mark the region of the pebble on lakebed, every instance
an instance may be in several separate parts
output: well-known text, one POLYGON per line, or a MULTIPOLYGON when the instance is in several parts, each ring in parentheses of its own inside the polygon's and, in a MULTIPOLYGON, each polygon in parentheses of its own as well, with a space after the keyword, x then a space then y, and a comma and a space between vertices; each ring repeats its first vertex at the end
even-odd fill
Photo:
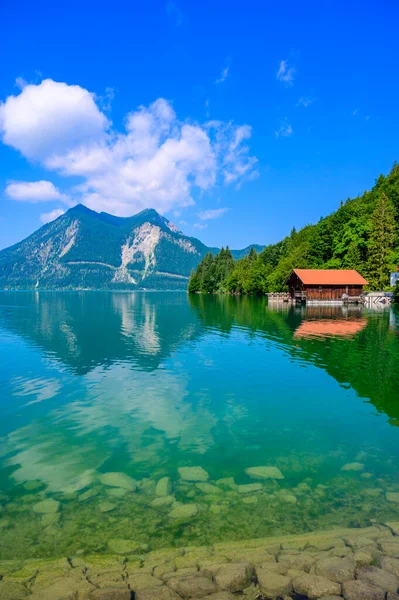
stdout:
POLYGON ((201 467, 180 467, 178 470, 180 476, 183 481, 196 482, 206 482, 209 478, 209 474, 201 467))
POLYGON ((126 489, 126 490, 135 491, 137 488, 137 482, 132 478, 124 473, 120 472, 110 472, 99 475, 99 479, 100 483, 105 486, 126 489))
POLYGON ((281 472, 277 467, 269 466, 259 466, 257 467, 251 467, 246 469, 245 471, 248 476, 253 479, 277 479, 279 480, 284 479, 284 475, 281 472))
POLYGON ((356 462, 352 462, 354 463, 348 463, 341 467, 342 472, 343 471, 346 471, 359 472, 364 470, 364 466, 362 463, 356 462))
POLYGON ((57 513, 60 509, 61 503, 52 499, 47 499, 38 503, 33 506, 33 511, 39 514, 52 514, 57 513))

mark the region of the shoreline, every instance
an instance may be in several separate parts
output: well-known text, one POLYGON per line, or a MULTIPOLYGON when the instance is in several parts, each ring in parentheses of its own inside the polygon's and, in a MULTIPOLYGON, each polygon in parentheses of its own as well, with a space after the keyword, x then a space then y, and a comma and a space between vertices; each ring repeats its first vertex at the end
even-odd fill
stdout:
POLYGON ((0 600, 100 600, 170 600, 206 598, 217 600, 291 599, 316 600, 321 598, 355 600, 397 600, 399 588, 399 521, 384 523, 376 523, 366 528, 343 528, 310 532, 305 534, 277 536, 234 542, 220 542, 210 546, 189 546, 144 552, 141 545, 130 540, 115 540, 114 551, 106 555, 83 555, 58 559, 41 559, 0 561, 0 600))

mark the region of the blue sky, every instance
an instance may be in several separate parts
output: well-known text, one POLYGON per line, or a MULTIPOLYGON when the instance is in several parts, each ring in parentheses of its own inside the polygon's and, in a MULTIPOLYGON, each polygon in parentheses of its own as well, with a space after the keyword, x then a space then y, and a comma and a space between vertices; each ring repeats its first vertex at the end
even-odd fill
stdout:
POLYGON ((378 174, 388 172, 394 160, 399 160, 399 100, 397 27, 399 8, 395 1, 375 2, 279 2, 255 0, 149 1, 145 3, 114 0, 112 4, 74 0, 63 2, 2 0, 0 11, 0 54, 3 58, 0 78, 0 249, 16 242, 77 202, 125 217, 152 206, 176 223, 184 233, 198 237, 209 245, 243 247, 251 243, 278 242, 294 225, 298 228, 338 208, 340 201, 370 188, 378 174))

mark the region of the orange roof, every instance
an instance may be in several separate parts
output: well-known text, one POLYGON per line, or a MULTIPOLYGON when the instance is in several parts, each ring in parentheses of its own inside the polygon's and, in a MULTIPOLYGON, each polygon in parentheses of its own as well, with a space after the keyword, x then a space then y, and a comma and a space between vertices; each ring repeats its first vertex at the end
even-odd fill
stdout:
POLYGON ((325 319, 319 320, 303 321, 294 333, 294 338, 328 337, 350 337, 361 331, 367 324, 367 320, 365 319, 354 320, 334 319, 329 320, 325 319))
POLYGON ((306 269, 294 269, 293 271, 305 285, 366 285, 369 283, 355 270, 328 270, 306 269))

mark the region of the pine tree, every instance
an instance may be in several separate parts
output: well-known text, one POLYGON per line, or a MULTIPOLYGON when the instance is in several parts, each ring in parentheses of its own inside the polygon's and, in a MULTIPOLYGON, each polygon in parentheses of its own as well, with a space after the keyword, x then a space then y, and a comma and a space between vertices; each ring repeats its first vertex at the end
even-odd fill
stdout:
POLYGON ((193 268, 191 271, 188 287, 188 293, 196 293, 200 292, 200 280, 193 268))
POLYGON ((383 290, 389 283, 389 276, 390 256, 394 247, 396 239, 396 233, 395 212, 392 203, 385 193, 382 193, 377 202, 377 205, 372 215, 368 257, 368 270, 369 282, 372 287, 383 290))

